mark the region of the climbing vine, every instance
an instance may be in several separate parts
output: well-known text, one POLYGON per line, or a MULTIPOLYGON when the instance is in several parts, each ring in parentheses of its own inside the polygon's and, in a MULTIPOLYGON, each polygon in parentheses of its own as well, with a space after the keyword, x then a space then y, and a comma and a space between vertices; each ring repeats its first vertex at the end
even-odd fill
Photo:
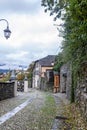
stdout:
POLYGON ((60 72, 60 67, 62 66, 64 62, 63 61, 63 57, 62 53, 59 53, 56 57, 54 67, 54 69, 53 67, 54 71, 56 71, 60 72))
MULTIPOLYGON (((73 85, 72 88, 74 89, 76 86, 77 76, 76 76, 79 69, 80 69, 80 65, 82 62, 87 60, 87 0, 54 0, 42 0, 42 6, 46 7, 45 8, 45 11, 50 11, 50 15, 56 14, 56 16, 54 18, 55 21, 57 18, 61 18, 64 22, 65 23, 61 25, 63 29, 62 34, 63 39, 64 39, 62 43, 62 57, 63 63, 70 62, 72 65, 73 80, 72 78, 73 85)), ((56 64, 54 68, 56 67, 60 68, 61 64, 61 59, 60 62, 56 62, 56 64)))

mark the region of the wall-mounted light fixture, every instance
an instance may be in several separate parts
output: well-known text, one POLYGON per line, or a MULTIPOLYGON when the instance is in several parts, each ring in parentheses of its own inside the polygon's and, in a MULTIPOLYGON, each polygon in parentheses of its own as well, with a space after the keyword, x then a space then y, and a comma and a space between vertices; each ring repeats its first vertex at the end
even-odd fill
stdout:
POLYGON ((7 23, 7 27, 4 31, 4 36, 7 40, 10 36, 11 34, 11 31, 9 29, 9 24, 7 20, 5 19, 0 19, 0 21, 5 21, 7 23))

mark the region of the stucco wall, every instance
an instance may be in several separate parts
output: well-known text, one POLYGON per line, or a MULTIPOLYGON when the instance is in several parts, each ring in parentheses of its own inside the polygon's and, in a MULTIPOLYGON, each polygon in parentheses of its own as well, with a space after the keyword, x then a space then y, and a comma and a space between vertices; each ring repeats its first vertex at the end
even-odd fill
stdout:
POLYGON ((45 77, 44 72, 45 74, 46 70, 53 69, 53 67, 41 67, 41 77, 45 77))
POLYGON ((32 87, 35 88, 39 88, 40 86, 41 74, 41 65, 37 62, 34 67, 33 72, 32 83, 32 87))

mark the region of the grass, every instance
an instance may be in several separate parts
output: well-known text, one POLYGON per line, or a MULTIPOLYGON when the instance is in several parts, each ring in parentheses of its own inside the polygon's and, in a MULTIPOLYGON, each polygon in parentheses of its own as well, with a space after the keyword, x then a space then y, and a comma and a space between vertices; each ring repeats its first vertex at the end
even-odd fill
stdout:
POLYGON ((30 130, 51 130, 53 124, 54 118, 56 114, 56 106, 54 98, 49 94, 47 93, 46 95, 44 104, 40 109, 35 111, 36 110, 32 111, 32 120, 29 122, 31 122, 30 125, 28 121, 28 127, 32 129, 30 130))
POLYGON ((56 106, 54 98, 50 95, 47 95, 46 97, 45 104, 41 110, 40 111, 39 125, 39 129, 42 130, 51 130, 51 129, 55 115, 56 115, 56 106))

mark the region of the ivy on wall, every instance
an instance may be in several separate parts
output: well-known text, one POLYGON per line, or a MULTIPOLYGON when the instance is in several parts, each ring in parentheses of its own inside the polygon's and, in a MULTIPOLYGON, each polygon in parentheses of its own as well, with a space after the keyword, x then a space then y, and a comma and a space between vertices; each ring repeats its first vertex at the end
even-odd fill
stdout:
POLYGON ((63 57, 62 53, 60 53, 56 56, 55 61, 55 62, 53 70, 56 71, 60 72, 60 68, 63 64, 64 62, 63 61, 63 57))
MULTIPOLYGON (((49 10, 50 11, 50 15, 56 14, 54 20, 61 18, 64 22, 65 23, 61 25, 63 29, 61 33, 62 33, 61 35, 63 38, 64 39, 62 43, 62 53, 61 51, 62 59, 60 55, 61 54, 58 54, 56 63, 54 67, 55 70, 60 68, 62 64, 63 63, 70 62, 72 65, 72 90, 73 90, 72 94, 73 95, 75 87, 76 87, 77 78, 77 74, 80 68, 80 64, 85 61, 87 61, 87 0, 42 0, 42 6, 46 7, 45 8, 45 12, 49 10)), ((72 95, 72 102, 74 99, 74 97, 72 95)))

